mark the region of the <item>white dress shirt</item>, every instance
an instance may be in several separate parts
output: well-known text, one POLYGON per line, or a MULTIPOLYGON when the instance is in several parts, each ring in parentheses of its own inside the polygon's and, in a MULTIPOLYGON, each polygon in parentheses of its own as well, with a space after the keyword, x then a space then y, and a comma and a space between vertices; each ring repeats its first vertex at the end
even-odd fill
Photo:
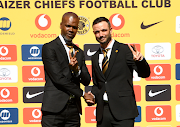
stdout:
MULTIPOLYGON (((70 60, 69 51, 70 51, 69 46, 68 48, 64 39, 60 33, 59 37, 66 51, 68 58, 70 64, 70 60)), ((80 69, 78 73, 77 72, 75 76, 78 77, 80 75, 81 71, 80 69)), ((75 49, 73 47, 73 55, 75 53, 75 49)))
MULTIPOLYGON (((66 51, 68 58, 70 64, 70 58, 69 53, 70 49, 68 48, 64 39, 60 33, 59 37, 66 51)), ((73 55, 75 51, 74 52, 74 47, 73 50, 73 55)))
MULTIPOLYGON (((113 38, 112 41, 108 46, 106 49, 109 49, 107 53, 108 60, 109 59, 110 59, 112 48, 114 44, 115 40, 113 38)), ((104 55, 102 51, 103 50, 101 47, 101 53, 99 55, 99 66, 102 71, 102 62, 104 58, 104 55)), ((103 96, 103 100, 108 101, 108 97, 106 91, 103 96)))

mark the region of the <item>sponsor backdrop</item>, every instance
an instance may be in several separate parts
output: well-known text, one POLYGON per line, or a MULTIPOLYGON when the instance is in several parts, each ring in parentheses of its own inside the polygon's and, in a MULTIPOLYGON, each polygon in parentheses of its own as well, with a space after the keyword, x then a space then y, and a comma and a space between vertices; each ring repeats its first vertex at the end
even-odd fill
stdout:
MULTIPOLYGON (((137 76, 137 72, 134 72, 134 87, 139 113, 140 114, 135 120, 135 127, 180 127, 180 39, 180 0, 91 0, 62 0, 58 1, 52 0, 46 0, 6 1, 0 1, 0 78, 0 125, 3 127, 40 127, 41 117, 41 104, 45 79, 41 55, 42 45, 56 38, 60 33, 60 24, 62 15, 66 12, 71 11, 78 14, 80 20, 78 33, 73 42, 85 51, 86 63, 91 75, 91 64, 90 57, 95 53, 99 46, 94 37, 92 27, 92 23, 94 19, 100 16, 105 16, 110 20, 113 29, 112 36, 115 40, 125 43, 135 43, 138 49, 145 57, 150 64, 151 74, 149 78, 143 79, 137 76)), ((95 106, 88 107, 82 98, 83 114, 81 117, 81 127, 96 127, 95 111, 95 106)), ((93 84, 92 81, 89 87, 80 86, 86 91, 90 91, 93 84)))

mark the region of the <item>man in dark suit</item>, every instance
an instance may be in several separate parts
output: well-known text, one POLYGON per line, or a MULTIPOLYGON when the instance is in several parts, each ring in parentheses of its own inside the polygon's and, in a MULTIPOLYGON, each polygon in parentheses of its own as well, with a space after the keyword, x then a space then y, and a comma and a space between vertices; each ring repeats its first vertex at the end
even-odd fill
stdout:
POLYGON ((61 34, 54 40, 50 42, 43 45, 42 52, 42 58, 44 66, 46 83, 45 82, 44 94, 42 104, 42 127, 80 127, 80 114, 82 113, 81 108, 81 104, 80 97, 86 97, 86 98, 90 97, 89 93, 84 93, 80 87, 80 83, 86 86, 90 84, 90 77, 89 73, 85 64, 84 54, 82 50, 78 47, 72 43, 72 40, 75 36, 77 32, 79 20, 78 16, 75 13, 69 12, 63 15, 61 25, 60 23, 61 34))
POLYGON ((93 31, 95 35, 96 39, 100 44, 101 48, 96 52, 96 54, 92 56, 92 75, 94 84, 91 91, 94 96, 94 102, 97 103, 96 112, 97 127, 134 127, 134 120, 137 115, 138 117, 138 113, 133 87, 133 70, 136 70, 139 76, 144 78, 150 76, 150 69, 148 64, 145 59, 141 53, 137 51, 137 50, 134 44, 134 49, 129 45, 124 44, 116 41, 111 37, 112 29, 110 23, 108 19, 104 17, 100 17, 95 19, 93 23, 93 31))

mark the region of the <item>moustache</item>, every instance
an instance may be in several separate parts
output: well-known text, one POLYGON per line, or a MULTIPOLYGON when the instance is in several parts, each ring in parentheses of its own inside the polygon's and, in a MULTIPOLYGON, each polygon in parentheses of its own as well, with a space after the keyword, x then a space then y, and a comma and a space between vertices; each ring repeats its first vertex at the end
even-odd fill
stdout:
POLYGON ((106 37, 105 36, 101 36, 97 39, 101 39, 106 37))

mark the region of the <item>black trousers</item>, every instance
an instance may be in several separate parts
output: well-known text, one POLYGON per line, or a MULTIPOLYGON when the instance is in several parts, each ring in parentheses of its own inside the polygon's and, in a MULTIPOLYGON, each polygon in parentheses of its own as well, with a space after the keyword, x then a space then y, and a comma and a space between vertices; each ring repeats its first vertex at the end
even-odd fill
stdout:
POLYGON ((42 119, 41 123, 42 127, 80 127, 80 116, 78 111, 77 108, 76 104, 70 104, 72 103, 68 104, 67 104, 64 109, 60 112, 58 113, 54 113, 42 111, 42 119))
MULTIPOLYGON (((103 116, 102 120, 99 122, 97 122, 97 127, 134 127, 134 118, 130 119, 120 120, 115 119, 110 110, 108 103, 105 103, 104 107, 103 116)), ((121 115, 120 113, 119 115, 121 115)))

